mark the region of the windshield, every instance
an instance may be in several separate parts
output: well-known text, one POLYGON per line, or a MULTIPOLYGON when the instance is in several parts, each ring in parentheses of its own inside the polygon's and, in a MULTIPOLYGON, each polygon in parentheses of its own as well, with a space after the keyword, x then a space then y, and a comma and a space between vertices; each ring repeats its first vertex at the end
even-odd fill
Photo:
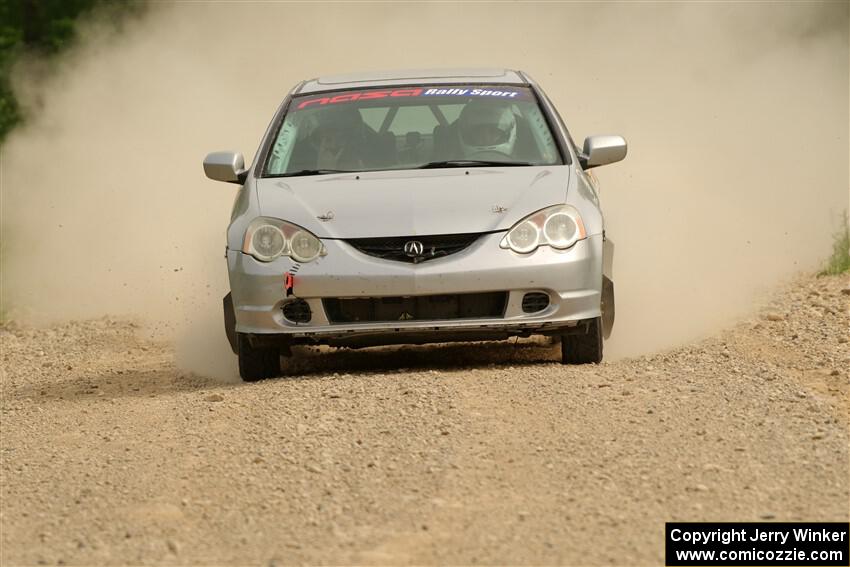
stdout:
POLYGON ((531 89, 517 86, 445 85, 340 91, 294 97, 272 145, 263 175, 274 176, 317 174, 341 171, 361 171, 483 165, 551 165, 563 163, 550 128, 531 89))

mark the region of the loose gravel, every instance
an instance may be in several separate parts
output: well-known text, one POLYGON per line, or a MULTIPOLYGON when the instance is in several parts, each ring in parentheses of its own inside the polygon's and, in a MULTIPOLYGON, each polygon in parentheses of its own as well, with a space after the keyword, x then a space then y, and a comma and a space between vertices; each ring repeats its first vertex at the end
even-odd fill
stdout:
POLYGON ((0 448, 0 562, 4 564, 492 564, 663 564, 664 521, 848 521, 848 419, 850 415, 850 279, 841 276, 800 279, 777 294, 761 313, 702 342, 651 356, 579 367, 560 366, 557 345, 537 342, 446 345, 323 352, 304 349, 289 377, 252 384, 225 384, 177 370, 172 346, 149 339, 136 323, 120 320, 81 321, 39 330, 9 324, 1 329, 2 391, 0 448))

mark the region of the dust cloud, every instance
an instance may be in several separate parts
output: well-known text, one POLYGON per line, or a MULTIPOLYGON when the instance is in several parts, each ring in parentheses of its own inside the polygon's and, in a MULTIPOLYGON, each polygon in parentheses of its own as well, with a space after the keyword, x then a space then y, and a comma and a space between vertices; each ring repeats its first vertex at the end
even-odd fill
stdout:
POLYGON ((203 374, 233 377, 235 364, 222 332, 220 299, 227 289, 224 233, 236 187, 205 180, 200 161, 209 150, 243 150, 249 161, 275 108, 291 86, 305 77, 359 70, 455 66, 499 66, 524 69, 539 81, 559 108, 577 140, 594 133, 620 133, 630 141, 627 161, 598 170, 609 234, 616 244, 617 327, 607 349, 610 358, 667 348, 710 332, 752 309, 776 283, 798 271, 816 269, 828 253, 831 236, 848 204, 848 3, 769 3, 634 4, 204 3, 154 4, 144 18, 113 34, 94 19, 83 26, 84 39, 46 79, 26 63, 17 70, 17 88, 34 107, 28 124, 14 132, 2 148, 2 302, 7 315, 31 323, 106 315, 130 315, 159 323, 151 332, 177 339, 180 365, 203 374))

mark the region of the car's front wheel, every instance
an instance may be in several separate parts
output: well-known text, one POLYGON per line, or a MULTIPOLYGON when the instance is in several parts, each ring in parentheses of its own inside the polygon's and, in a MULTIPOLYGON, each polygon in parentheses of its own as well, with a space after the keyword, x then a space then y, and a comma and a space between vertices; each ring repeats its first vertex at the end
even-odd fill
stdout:
POLYGON ((563 364, 578 364, 597 363, 601 362, 603 355, 603 335, 601 318, 597 317, 580 326, 572 333, 561 336, 561 351, 563 364))
POLYGON ((240 377, 247 382, 252 382, 277 376, 281 374, 280 351, 277 347, 260 346, 252 346, 248 334, 238 333, 238 358, 240 377))

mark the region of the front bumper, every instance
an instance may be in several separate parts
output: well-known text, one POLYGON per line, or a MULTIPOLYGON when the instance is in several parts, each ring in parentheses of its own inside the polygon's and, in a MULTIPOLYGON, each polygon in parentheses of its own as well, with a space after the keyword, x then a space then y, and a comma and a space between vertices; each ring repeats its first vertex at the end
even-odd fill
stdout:
POLYGON ((265 264, 237 250, 228 250, 227 257, 237 331, 254 335, 279 335, 293 343, 315 342, 333 344, 361 341, 372 345, 398 342, 431 342, 438 335, 446 340, 472 340, 534 334, 551 334, 600 315, 603 249, 602 235, 589 236, 564 252, 543 246, 530 255, 521 255, 498 247, 505 233, 494 233, 483 236, 467 249, 447 257, 414 264, 385 260, 365 255, 341 240, 323 240, 328 253, 314 262, 299 265, 287 257, 265 264), (475 319, 421 320, 357 323, 331 323, 322 304, 322 298, 395 297, 474 293, 479 292, 508 292, 503 317, 475 319), (309 323, 292 323, 283 316, 282 306, 294 298, 304 299, 311 307, 312 317, 309 323), (528 292, 543 292, 549 296, 549 307, 529 315, 522 310, 522 298, 528 292), (287 298, 283 284, 285 272, 294 272, 294 294, 287 298))

